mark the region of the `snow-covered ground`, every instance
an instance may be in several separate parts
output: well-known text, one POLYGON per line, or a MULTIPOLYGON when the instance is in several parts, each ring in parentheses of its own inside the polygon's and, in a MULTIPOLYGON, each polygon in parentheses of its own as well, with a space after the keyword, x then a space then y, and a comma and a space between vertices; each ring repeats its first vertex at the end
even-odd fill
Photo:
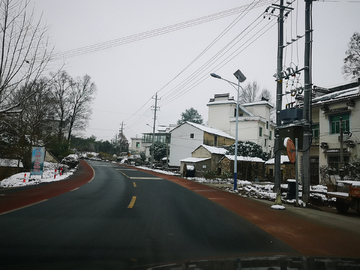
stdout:
MULTIPOLYGON (((237 190, 234 190, 233 183, 233 179, 207 179, 195 177, 193 178, 186 178, 189 180, 213 186, 228 192, 235 193, 239 194, 240 196, 275 201, 277 194, 273 191, 274 183, 268 182, 252 182, 245 180, 237 180, 237 190)), ((323 185, 318 185, 314 186, 311 186, 310 190, 311 192, 310 196, 315 199, 321 202, 326 203, 330 201, 335 201, 335 198, 328 198, 326 195, 327 191, 327 187, 323 185)), ((288 184, 281 184, 281 191, 282 189, 281 198, 282 202, 289 204, 295 204, 297 199, 287 199, 288 195, 287 192, 288 188, 288 184)), ((301 192, 302 188, 299 184, 299 197, 298 202, 299 206, 307 207, 306 205, 301 199, 302 194, 301 192)))
POLYGON ((44 167, 43 176, 33 175, 30 178, 30 172, 24 172, 15 174, 7 178, 0 181, 0 186, 4 188, 17 187, 32 185, 35 185, 41 183, 57 181, 63 180, 73 174, 76 169, 68 170, 63 171, 61 176, 58 168, 63 167, 62 165, 56 163, 44 162, 44 167), (56 168, 56 173, 55 171, 56 168))

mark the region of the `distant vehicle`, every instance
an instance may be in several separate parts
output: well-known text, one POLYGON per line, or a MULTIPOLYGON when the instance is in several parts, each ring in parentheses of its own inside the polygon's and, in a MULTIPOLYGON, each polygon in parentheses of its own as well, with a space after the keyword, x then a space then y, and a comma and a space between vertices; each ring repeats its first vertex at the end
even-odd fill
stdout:
POLYGON ((329 197, 335 197, 336 199, 336 208, 339 212, 344 213, 346 213, 350 208, 356 210, 360 215, 360 181, 355 181, 344 180, 340 181, 337 181, 337 190, 334 192, 328 192, 327 195, 329 197))

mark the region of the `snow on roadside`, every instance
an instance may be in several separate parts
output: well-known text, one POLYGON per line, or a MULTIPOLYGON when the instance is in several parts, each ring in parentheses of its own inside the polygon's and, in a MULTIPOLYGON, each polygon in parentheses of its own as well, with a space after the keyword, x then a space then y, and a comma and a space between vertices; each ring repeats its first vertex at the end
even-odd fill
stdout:
POLYGON ((15 174, 7 178, 0 181, 0 187, 4 188, 17 187, 27 186, 32 185, 36 185, 42 183, 58 181, 63 180, 67 178, 74 173, 76 169, 69 170, 65 170, 61 176, 60 176, 58 168, 60 167, 64 167, 64 165, 58 164, 56 163, 44 162, 44 167, 43 176, 32 175, 30 178, 30 172, 24 172, 15 174), (56 175, 55 173, 55 169, 57 169, 56 175), (26 173, 26 178, 25 176, 26 173))

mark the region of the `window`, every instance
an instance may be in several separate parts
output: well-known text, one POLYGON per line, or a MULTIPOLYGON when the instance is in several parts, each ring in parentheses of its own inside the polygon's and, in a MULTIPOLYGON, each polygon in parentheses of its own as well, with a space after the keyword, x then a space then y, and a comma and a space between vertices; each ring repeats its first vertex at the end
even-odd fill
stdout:
POLYGON ((272 140, 272 131, 269 131, 269 140, 272 140))
MULTIPOLYGON (((340 164, 340 156, 329 156, 328 159, 328 163, 329 167, 335 168, 334 169, 333 173, 336 174, 340 173, 339 172, 340 164)), ((344 161, 344 165, 348 163, 349 161, 349 156, 345 156, 343 157, 344 161)))
POLYGON ((214 146, 217 146, 218 144, 218 138, 215 134, 214 139, 214 146))
POLYGON ((269 127, 269 122, 267 120, 266 125, 266 129, 270 128, 269 127))
POLYGON ((265 143, 264 145, 266 148, 267 144, 267 139, 265 139, 265 143))
MULTIPOLYGON (((238 114, 238 116, 242 117, 243 116, 243 112, 239 109, 238 114)), ((234 117, 236 117, 236 107, 234 110, 234 117)))
POLYGON ((313 135, 312 141, 313 145, 315 143, 319 143, 319 124, 315 124, 313 125, 312 126, 312 137, 313 135))
POLYGON ((340 132, 340 118, 342 118, 343 128, 343 132, 347 131, 348 132, 350 131, 349 118, 350 115, 348 114, 343 114, 345 115, 340 115, 332 116, 328 119, 330 119, 330 133, 333 134, 339 134, 340 132))
POLYGON ((262 127, 259 127, 259 136, 262 137, 262 127))
POLYGON ((194 137, 194 133, 191 133, 190 136, 191 139, 195 138, 194 137))
POLYGON ((140 142, 136 142, 136 148, 140 148, 140 142))

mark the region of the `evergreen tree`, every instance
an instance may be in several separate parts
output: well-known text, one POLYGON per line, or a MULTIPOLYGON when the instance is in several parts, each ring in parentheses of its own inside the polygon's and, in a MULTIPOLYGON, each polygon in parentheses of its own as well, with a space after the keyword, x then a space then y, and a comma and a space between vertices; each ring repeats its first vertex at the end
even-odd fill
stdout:
POLYGON ((348 50, 345 52, 346 56, 344 60, 343 73, 345 77, 349 77, 349 76, 354 79, 359 77, 360 75, 360 33, 356 32, 352 35, 352 36, 350 41, 348 45, 348 50))
MULTIPOLYGON (((251 157, 257 157, 267 161, 268 157, 267 153, 264 153, 261 146, 253 142, 249 141, 238 141, 238 156, 251 157)), ((235 153, 235 143, 228 148, 228 150, 227 154, 230 155, 234 155, 235 153)))
POLYGON ((202 117, 197 110, 191 107, 190 109, 186 109, 186 111, 181 114, 181 118, 177 123, 178 125, 182 124, 187 121, 199 124, 202 124, 203 122, 203 121, 202 117))

